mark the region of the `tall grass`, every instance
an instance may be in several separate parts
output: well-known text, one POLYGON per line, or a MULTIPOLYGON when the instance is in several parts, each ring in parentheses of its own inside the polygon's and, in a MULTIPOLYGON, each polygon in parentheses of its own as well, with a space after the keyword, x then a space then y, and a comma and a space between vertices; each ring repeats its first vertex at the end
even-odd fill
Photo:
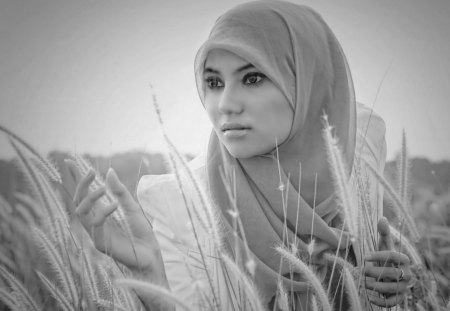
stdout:
MULTIPOLYGON (((236 184, 234 172, 223 172, 225 190, 233 203, 229 211, 232 216, 235 241, 234 252, 230 253, 223 243, 223 233, 225 227, 191 167, 164 133, 168 148, 168 162, 173 171, 174 181, 184 203, 195 242, 185 263, 195 289, 195 304, 181 300, 178 295, 148 280, 144 280, 122 265, 94 248, 92 241, 63 199, 69 194, 56 167, 23 140, 4 128, 0 127, 9 137, 18 157, 21 170, 28 183, 26 193, 17 194, 14 205, 0 197, 0 234, 3 240, 0 250, 0 300, 4 307, 14 310, 45 310, 50 309, 73 310, 144 310, 140 297, 151 294, 171 303, 180 310, 266 310, 267 308, 254 281, 257 263, 247 245, 235 198, 236 184)), ((343 212, 343 226, 349 232, 358 265, 354 266, 347 260, 348 252, 325 253, 323 259, 332 275, 329 282, 305 259, 298 257, 297 249, 291 245, 273 245, 282 256, 311 288, 308 300, 310 310, 339 310, 336 286, 344 288, 344 295, 352 310, 377 310, 367 301, 369 293, 364 288, 362 255, 377 248, 377 233, 372 224, 367 173, 373 174, 393 202, 397 217, 405 226, 392 225, 391 231, 397 248, 410 256, 414 274, 405 304, 396 310, 445 310, 449 299, 437 290, 435 273, 427 268, 416 243, 420 235, 408 206, 408 169, 405 137, 399 164, 398 191, 368 163, 362 162, 350 178, 336 140, 332 135, 330 126, 325 122, 324 136, 340 206, 343 212)), ((294 294, 280 282, 277 290, 274 309, 287 311, 293 308, 294 294)), ((133 245, 132 235, 124 213, 119 211, 113 218, 133 245)), ((429 235, 431 239, 448 241, 448 227, 429 235)), ((76 156, 76 161, 81 171, 85 173, 93 168, 84 158, 76 156)), ((93 184, 93 188, 104 186, 104 181, 99 177, 93 184)), ((154 102, 162 126, 164 126, 155 95, 154 102)), ((109 193, 105 199, 109 204, 115 199, 109 193)))

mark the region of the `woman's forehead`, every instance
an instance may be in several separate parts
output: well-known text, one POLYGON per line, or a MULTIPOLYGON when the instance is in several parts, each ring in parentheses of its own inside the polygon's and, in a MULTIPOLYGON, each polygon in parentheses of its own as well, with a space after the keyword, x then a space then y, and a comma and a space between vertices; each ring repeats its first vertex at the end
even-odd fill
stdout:
POLYGON ((225 49, 213 49, 208 52, 205 61, 204 66, 204 70, 209 68, 216 69, 224 68, 231 69, 228 67, 234 68, 238 68, 242 70, 247 68, 242 67, 247 67, 254 66, 247 60, 232 52, 225 49))

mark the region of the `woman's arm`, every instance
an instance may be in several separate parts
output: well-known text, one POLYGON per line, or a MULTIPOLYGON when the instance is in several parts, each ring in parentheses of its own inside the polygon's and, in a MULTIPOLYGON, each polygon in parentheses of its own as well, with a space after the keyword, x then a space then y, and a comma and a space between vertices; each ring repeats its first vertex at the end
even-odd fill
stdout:
MULTIPOLYGON (((169 289, 160 247, 150 224, 144 216, 139 205, 119 179, 114 170, 109 170, 106 177, 106 185, 117 201, 108 206, 100 200, 105 194, 107 190, 103 187, 92 191, 88 188, 95 178, 95 173, 91 170, 85 177, 81 175, 75 163, 70 160, 65 161, 77 185, 74 197, 75 213, 86 230, 90 235, 97 249, 125 265, 140 279, 169 289), (132 234, 132 242, 128 235, 115 225, 108 221, 108 217, 121 205, 132 234)), ((173 305, 157 296, 149 295, 140 295, 140 299, 149 310, 175 310, 173 305)))

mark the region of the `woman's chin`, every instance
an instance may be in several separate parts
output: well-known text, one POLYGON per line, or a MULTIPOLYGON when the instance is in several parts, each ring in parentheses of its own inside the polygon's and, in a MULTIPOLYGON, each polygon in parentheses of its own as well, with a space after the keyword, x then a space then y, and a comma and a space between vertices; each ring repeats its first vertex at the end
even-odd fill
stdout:
POLYGON ((226 145, 225 146, 226 148, 232 157, 240 159, 249 158, 255 156, 256 154, 249 149, 248 146, 243 145, 239 146, 233 145, 234 146, 226 145))
POLYGON ((235 145, 231 146, 226 144, 225 146, 228 151, 233 158, 244 159, 254 157, 260 155, 267 154, 271 150, 267 151, 261 148, 257 148, 254 146, 249 146, 249 144, 243 144, 239 146, 235 145))

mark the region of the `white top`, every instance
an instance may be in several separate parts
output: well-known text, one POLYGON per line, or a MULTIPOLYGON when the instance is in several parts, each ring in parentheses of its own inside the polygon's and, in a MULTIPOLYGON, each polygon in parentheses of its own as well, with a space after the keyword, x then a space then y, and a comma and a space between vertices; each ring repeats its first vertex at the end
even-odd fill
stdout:
MULTIPOLYGON (((153 229, 160 246, 168 280, 172 292, 186 304, 193 306, 192 310, 211 309, 199 293, 212 297, 210 283, 215 290, 215 295, 224 310, 230 310, 232 303, 221 266, 216 258, 213 235, 200 224, 192 208, 194 205, 199 217, 207 224, 207 214, 214 214, 206 194, 206 184, 205 156, 201 155, 193 160, 188 164, 191 175, 195 178, 195 183, 184 168, 178 163, 179 179, 175 174, 155 175, 144 175, 139 182, 137 192, 138 200, 146 214, 152 219, 153 229), (207 206, 207 211, 203 206, 199 191, 207 206), (185 205, 188 204, 191 218, 185 205), (195 233, 191 222, 193 218, 195 233), (205 265, 209 273, 209 279, 206 272, 205 265), (199 246, 203 254, 203 258, 199 251, 199 246)), ((355 156, 363 158, 382 173, 384 169, 386 152, 385 133, 385 125, 383 120, 364 105, 357 104, 357 131, 355 156)), ((373 176, 363 169, 362 174, 367 177, 370 196, 371 214, 369 218, 376 229, 376 223, 382 215, 382 189, 378 185, 373 176)), ((271 297, 262 297, 265 303, 271 297)), ((353 171, 351 180, 355 180, 353 171)))

